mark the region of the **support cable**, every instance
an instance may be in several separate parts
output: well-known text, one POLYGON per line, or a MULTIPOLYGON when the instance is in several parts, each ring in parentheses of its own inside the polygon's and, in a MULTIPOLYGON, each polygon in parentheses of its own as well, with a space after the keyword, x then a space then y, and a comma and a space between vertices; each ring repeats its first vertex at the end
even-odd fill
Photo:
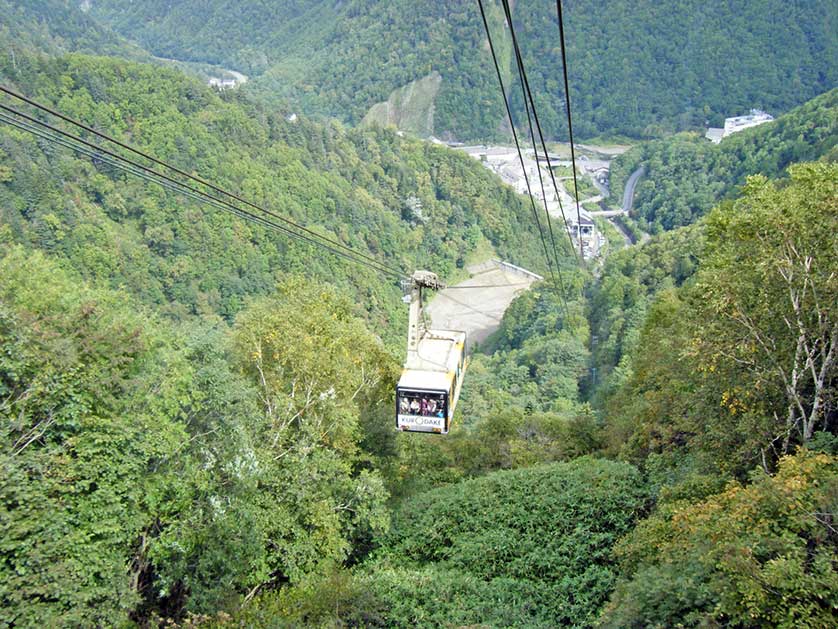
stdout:
POLYGON ((279 214, 251 202, 210 182, 170 164, 134 147, 133 147, 47 106, 10 89, 0 84, 0 91, 14 98, 22 101, 40 110, 117 146, 204 186, 219 194, 243 204, 253 209, 263 213, 330 245, 346 251, 357 257, 365 259, 374 264, 382 265, 377 259, 354 249, 335 239, 322 235, 279 214))
POLYGON ((508 101, 506 96, 506 92, 502 76, 498 62, 494 45, 484 8, 483 0, 478 0, 480 10, 490 49, 493 62, 499 83, 502 97, 513 136, 531 204, 533 214, 540 236, 549 271, 552 277, 554 286, 559 290, 559 287, 550 257, 543 231, 535 205, 520 145, 508 101))
MULTIPOLYGON (((566 108, 571 155, 573 180, 577 214, 577 219, 581 230, 581 214, 577 181, 575 152, 572 128, 572 121, 570 101, 566 50, 562 6, 561 0, 556 0, 557 12, 560 36, 560 43, 562 60, 566 108)), ((578 235, 579 241, 580 254, 583 254, 581 233, 578 235)))
POLYGON ((246 220, 250 220, 264 226, 278 229, 292 236, 296 235, 280 225, 278 226, 266 219, 227 207, 217 200, 203 196, 179 185, 164 179, 159 179, 121 162, 106 155, 75 144, 57 135, 20 121, 0 112, 0 120, 19 129, 30 133, 45 140, 91 158, 95 162, 101 162, 109 165, 125 173, 131 174, 179 194, 234 214, 246 220))
MULTIPOLYGON (((522 91, 527 91, 524 96, 525 104, 529 101, 538 134, 547 165, 547 170, 550 176, 553 187, 572 252, 578 258, 569 229, 564 209, 546 143, 534 100, 516 35, 510 7, 508 0, 503 0, 504 8, 509 26, 521 78, 523 84, 522 91)), ((533 139, 533 148, 536 160, 538 163, 538 150, 533 139)), ((527 112, 531 136, 532 134, 532 124, 529 120, 529 108, 527 112)))
MULTIPOLYGON (((517 65, 522 95, 524 102, 528 126, 536 164, 536 169, 541 190, 543 204, 559 282, 562 294, 565 294, 565 290, 557 248, 546 196, 546 192, 540 166, 538 162, 538 149, 534 132, 532 119, 537 116, 535 103, 531 93, 521 52, 516 37, 508 0, 502 0, 503 5, 512 38, 517 65), (532 116, 529 112, 532 108, 532 116)), ((561 215, 565 221, 565 230, 570 238, 563 210, 561 215)), ((575 252, 571 239, 571 251, 575 252)), ((556 196, 559 200, 558 190, 556 188, 556 196)), ((543 136, 542 137, 542 145, 544 145, 543 136)))
POLYGON ((373 264, 364 259, 352 249, 347 252, 333 247, 307 235, 296 232, 284 225, 236 206, 228 201, 216 198, 204 191, 190 186, 146 166, 115 153, 6 105, 0 104, 1 109, 35 124, 28 124, 4 114, 0 114, 2 121, 49 141, 110 164, 126 172, 222 210, 232 213, 241 218, 281 232, 289 236, 322 248, 337 256, 357 264, 365 266, 377 272, 397 278, 402 278, 403 274, 377 263, 373 264))

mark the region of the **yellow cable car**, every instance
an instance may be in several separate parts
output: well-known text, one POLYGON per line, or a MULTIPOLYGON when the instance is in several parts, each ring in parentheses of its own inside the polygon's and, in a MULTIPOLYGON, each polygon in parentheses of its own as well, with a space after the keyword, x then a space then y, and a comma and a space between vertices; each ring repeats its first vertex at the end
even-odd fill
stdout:
POLYGON ((404 431, 444 434, 448 433, 461 388, 465 369, 466 333, 462 331, 428 329, 425 324, 422 300, 422 289, 427 288, 436 290, 443 287, 436 275, 427 271, 415 271, 408 284, 409 294, 405 299, 410 305, 407 357, 396 391, 396 424, 398 429, 404 431))

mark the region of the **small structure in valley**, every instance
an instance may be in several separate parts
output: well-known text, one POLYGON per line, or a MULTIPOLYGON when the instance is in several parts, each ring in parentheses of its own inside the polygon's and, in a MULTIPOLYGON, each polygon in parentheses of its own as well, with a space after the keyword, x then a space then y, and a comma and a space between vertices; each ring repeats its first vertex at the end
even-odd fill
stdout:
POLYGON ((719 144, 723 138, 748 128, 760 125, 774 120, 773 116, 761 110, 756 109, 752 109, 749 115, 726 118, 724 128, 709 128, 704 136, 714 143, 719 144))
POLYGON ((575 246, 581 248, 581 252, 584 259, 590 259, 598 255, 602 244, 603 239, 596 228, 595 224, 590 214, 584 210, 580 210, 578 216, 571 211, 567 217, 567 227, 575 246))
MULTIPOLYGON (((576 249, 581 249, 584 259, 592 259, 599 255, 601 246, 604 241, 587 210, 580 210, 580 217, 573 210, 575 201, 566 190, 562 180, 569 177, 556 177, 557 189, 553 189, 551 177, 544 154, 537 154, 530 151, 523 152, 520 159, 516 147, 479 145, 458 147, 481 163, 521 194, 531 194, 537 203, 546 205, 548 213, 555 219, 563 219, 576 249), (539 183, 539 170, 544 187, 539 183)), ((598 181, 608 181, 609 163, 603 160, 592 160, 583 155, 578 161, 577 168, 580 173, 598 181)), ((551 166, 572 169, 572 162, 556 154, 549 154, 551 166)))
POLYGON ((238 81, 234 78, 226 78, 210 77, 208 83, 209 86, 220 90, 233 89, 237 87, 238 81))

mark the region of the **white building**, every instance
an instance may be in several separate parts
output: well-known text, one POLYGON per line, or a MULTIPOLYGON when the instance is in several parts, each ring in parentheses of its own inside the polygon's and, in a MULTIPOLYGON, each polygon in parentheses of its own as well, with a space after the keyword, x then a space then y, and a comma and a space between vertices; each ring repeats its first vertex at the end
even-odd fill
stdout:
POLYGON ((587 260, 598 255, 601 243, 601 239, 597 229, 590 215, 587 211, 580 209, 578 218, 572 210, 567 214, 567 227, 576 248, 578 249, 581 241, 582 256, 587 260))
POLYGON ((710 141, 717 144, 725 137, 748 128, 760 125, 774 120, 773 116, 763 111, 756 109, 752 109, 749 115, 727 118, 726 117, 724 129, 714 128, 709 128, 705 136, 710 141))
POLYGON ((704 136, 714 144, 719 144, 724 136, 724 128, 709 128, 704 136))
POLYGON ((726 137, 736 132, 774 120, 772 116, 761 110, 752 109, 749 115, 729 118, 725 119, 724 137, 726 137))
POLYGON ((237 85, 236 79, 224 79, 215 77, 211 77, 208 82, 210 87, 214 87, 221 90, 228 89, 234 89, 237 85))

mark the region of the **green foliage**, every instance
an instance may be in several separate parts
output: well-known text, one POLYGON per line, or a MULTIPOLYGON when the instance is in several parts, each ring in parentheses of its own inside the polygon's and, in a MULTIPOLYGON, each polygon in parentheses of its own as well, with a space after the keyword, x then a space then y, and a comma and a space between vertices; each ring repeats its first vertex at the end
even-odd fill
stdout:
POLYGON ((632 373, 608 404, 612 437, 616 443, 627 442, 624 453, 635 458, 660 450, 697 449, 721 469, 740 473, 761 461, 768 468, 779 455, 790 453, 797 444, 806 444, 817 430, 827 430, 835 402, 835 361, 838 251, 834 240, 838 175, 835 164, 807 164, 790 168, 790 181, 783 185, 770 184, 763 178, 752 178, 738 201, 720 206, 707 219, 706 249, 693 285, 661 292, 646 318, 632 362, 632 373))
POLYGON ((362 580, 356 578, 348 570, 332 569, 324 575, 311 575, 298 584, 258 596, 235 613, 232 618, 221 618, 200 624, 201 627, 267 627, 276 628, 317 627, 328 629, 337 626, 368 627, 379 626, 381 604, 379 599, 362 580))
POLYGON ((12 0, 1 0, 0 13, 4 16, 0 28, 0 42, 15 64, 19 61, 25 65, 26 59, 15 59, 16 55, 40 51, 56 54, 74 51, 95 54, 105 54, 137 59, 149 59, 149 54, 121 37, 101 23, 79 10, 78 6, 63 0, 28 0, 24 2, 12 0))
POLYGON ((194 321, 179 327, 180 344, 171 330, 142 315, 123 293, 89 290, 40 254, 14 247, 0 262, 0 409, 4 424, 0 453, 3 475, 0 519, 1 623, 25 627, 40 623, 83 626, 178 616, 185 611, 203 614, 236 607, 239 597, 257 587, 303 576, 348 559, 387 527, 386 492, 380 475, 370 467, 371 455, 358 447, 365 437, 360 415, 391 407, 395 363, 351 311, 350 302, 317 285, 289 279, 278 298, 256 303, 241 313, 231 338, 219 320, 194 321), (252 353, 253 341, 263 348, 262 356, 252 353), (317 358, 330 357, 319 369, 317 358))
POLYGON ((584 315, 583 304, 573 297, 580 294, 584 275, 577 270, 565 269, 565 302, 552 287, 542 284, 516 298, 506 312, 497 333, 490 338, 482 352, 472 358, 469 375, 469 386, 463 393, 463 421, 467 424, 473 423, 488 413, 510 407, 525 409, 529 412, 560 412, 570 410, 579 399, 579 380, 585 376, 589 355, 585 346, 588 336, 588 325, 584 315))
POLYGON ((155 520, 143 533, 141 544, 144 548, 141 561, 145 600, 137 615, 157 613, 176 615, 181 607, 192 612, 211 612, 233 606, 240 591, 257 583, 260 576, 258 569, 266 552, 260 537, 259 520, 259 477, 255 454, 255 431, 259 418, 255 392, 229 365, 226 326, 208 322, 185 326, 178 331, 184 338, 183 357, 189 366, 184 375, 188 379, 186 396, 182 401, 180 417, 189 436, 159 466, 172 476, 165 497, 156 505, 155 520))
MULTIPOLYGON (((472 1, 434 2, 353 0, 349 2, 231 3, 227 0, 170 3, 160 0, 126 3, 113 0, 94 1, 92 13, 161 56, 223 64, 257 75, 246 88, 269 100, 288 102, 293 109, 328 114, 353 123, 361 120, 370 106, 386 100, 392 91, 437 71, 443 79, 434 114, 434 134, 469 139, 498 138, 504 115, 478 9, 472 1)), ((801 7, 777 0, 763 0, 743 6, 720 1, 681 0, 673 3, 580 0, 565 7, 569 80, 577 136, 590 137, 604 133, 623 133, 638 137, 654 137, 665 132, 703 126, 706 120, 742 113, 755 106, 778 114, 836 85, 836 44, 831 27, 837 18, 834 2, 814 2, 801 7)), ((544 128, 550 137, 566 137, 556 4, 528 0, 515 3, 513 16, 544 128)), ((485 3, 507 79, 512 68, 508 32, 499 3, 485 3)), ((517 123, 524 125, 523 102, 518 90, 509 90, 517 123)))
POLYGON ((681 134, 670 138, 644 143, 617 158, 613 164, 611 175, 615 194, 622 194, 621 186, 636 167, 643 163, 646 171, 636 190, 632 215, 644 229, 654 232, 671 229, 692 223, 705 214, 722 199, 734 197, 749 175, 761 174, 770 178, 782 177, 789 165, 797 162, 818 160, 835 161, 834 152, 838 139, 838 91, 833 89, 772 122, 736 133, 716 145, 696 134, 681 134))
POLYGON ((366 566, 364 580, 384 601, 384 620, 388 626, 442 625, 448 615, 462 623, 484 623, 511 626, 590 626, 608 595, 615 577, 610 557, 611 544, 630 529, 648 497, 638 473, 629 465, 582 457, 574 461, 490 475, 412 497, 400 507, 377 561, 366 566), (450 593, 435 600, 433 593, 444 589, 450 593))
POLYGON ((165 337, 155 331, 150 321, 123 303, 121 295, 88 290, 39 255, 14 248, 0 262, 0 392, 2 420, 0 502, 0 602, 0 622, 6 626, 90 626, 123 622, 138 600, 135 546, 149 520, 149 505, 158 494, 161 478, 148 475, 148 470, 173 452, 185 433, 173 418, 182 392, 178 358, 169 354, 165 337))
POLYGON ((625 538, 617 548, 625 572, 605 612, 601 627, 733 626, 746 627, 833 627, 838 603, 837 540, 832 523, 838 495, 838 459, 804 452, 782 459, 775 477, 758 471, 747 487, 734 483, 720 493, 691 504, 681 500, 666 504, 625 538))
MULTIPOLYGON (((536 236, 523 201, 476 161, 448 149, 405 139, 383 130, 344 131, 338 124, 319 125, 300 119, 293 123, 231 95, 223 97, 171 70, 76 55, 53 60, 18 56, 16 68, 8 58, 0 58, 0 75, 22 85, 40 100, 253 201, 397 268, 432 268, 444 276, 454 273, 484 235, 503 257, 540 269, 536 236), (405 199, 418 198, 423 206, 423 221, 405 214, 405 199)), ((16 240, 59 256, 86 278, 122 287, 175 318, 216 312, 231 321, 249 296, 268 294, 281 273, 307 273, 353 292, 363 314, 392 341, 405 321, 397 287, 376 274, 300 242, 175 195, 102 164, 77 157, 4 125, 0 130, 0 216, 16 240)))
POLYGON ((267 573, 273 580, 281 576, 297 581, 323 564, 344 561, 349 555, 356 537, 378 534, 388 526, 388 517, 384 509, 385 492, 381 478, 375 471, 359 469, 360 416, 380 405, 391 406, 397 364, 357 318, 352 316, 350 302, 322 287, 295 280, 282 285, 276 298, 257 302, 240 314, 233 332, 233 349, 237 365, 258 391, 264 417, 255 433, 259 486, 260 525, 265 544, 272 552, 265 557, 267 573))
POLYGON ((791 443, 807 443, 814 431, 826 429, 835 407, 835 355, 838 351, 838 245, 832 235, 838 227, 838 164, 808 164, 791 167, 788 185, 777 186, 760 177, 749 179, 741 199, 731 206, 720 208, 708 218, 708 250, 696 283, 694 300, 691 304, 694 340, 689 351, 695 355, 699 370, 723 382, 720 403, 729 419, 756 414, 771 415, 776 419, 761 430, 764 439, 774 444, 774 451, 788 454, 791 443))
POLYGON ((493 471, 529 467, 547 462, 568 461, 578 457, 598 452, 605 444, 602 426, 590 408, 580 405, 560 413, 534 413, 513 406, 490 412, 470 426, 455 425, 445 440, 419 440, 407 436, 399 439, 399 469, 391 474, 392 491, 395 497, 407 496, 436 487, 483 475, 493 471))
POLYGON ((693 276, 702 253, 704 240, 704 226, 700 224, 693 227, 676 230, 653 238, 645 244, 615 252, 606 260, 600 279, 594 286, 590 296, 591 333, 597 338, 592 344, 593 363, 597 369, 597 381, 594 388, 594 399, 598 402, 610 395, 630 377, 635 356, 643 351, 643 346, 639 345, 640 333, 650 306, 660 291, 680 286, 693 276))

